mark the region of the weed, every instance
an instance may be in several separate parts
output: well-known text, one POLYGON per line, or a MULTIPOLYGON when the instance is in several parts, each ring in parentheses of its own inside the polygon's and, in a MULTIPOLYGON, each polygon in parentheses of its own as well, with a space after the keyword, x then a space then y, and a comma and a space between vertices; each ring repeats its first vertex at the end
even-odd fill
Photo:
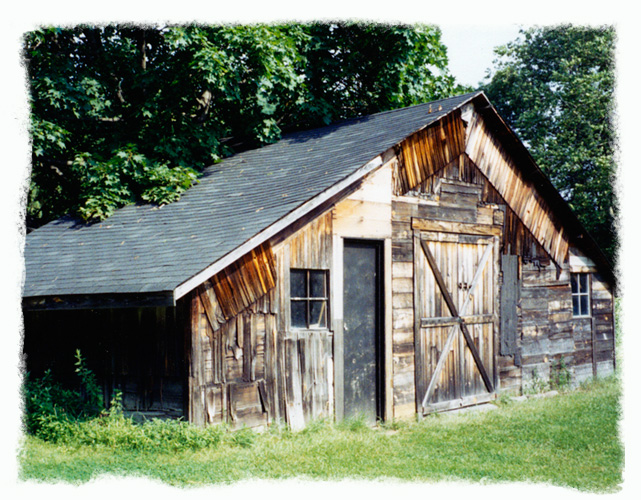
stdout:
POLYGON ((77 373, 80 380, 80 395, 84 404, 83 413, 87 416, 93 416, 104 410, 102 392, 95 375, 86 365, 86 361, 82 356, 80 350, 76 350, 75 372, 77 373))
POLYGON ((524 385, 523 394, 536 394, 546 392, 549 388, 549 384, 540 376, 537 368, 536 367, 532 370, 530 382, 524 385))
POLYGON ((404 421, 393 419, 386 421, 379 421, 379 425, 382 430, 393 431, 399 431, 407 428, 409 424, 407 421, 404 421))
POLYGON ((346 430, 352 432, 362 432, 371 430, 370 426, 363 415, 360 415, 348 418, 340 421, 336 424, 336 428, 340 430, 346 430))
POLYGON ((506 393, 505 392, 500 394, 499 395, 495 401, 494 401, 497 406, 508 406, 514 404, 513 395, 514 394, 506 393))
POLYGON ((571 373, 568 367, 564 356, 561 356, 558 363, 554 363, 551 365, 550 382, 550 388, 558 390, 565 390, 569 388, 571 380, 571 373))
POLYGON ((239 446, 243 448, 248 448, 252 446, 256 438, 256 434, 249 428, 244 427, 240 429, 229 434, 230 439, 232 444, 239 446))
POLYGON ((320 418, 322 419, 317 419, 307 423, 305 427, 301 432, 304 434, 317 434, 329 430, 332 426, 332 422, 327 418, 320 418))
POLYGON ((79 390, 67 389, 54 380, 51 370, 47 370, 42 378, 38 379, 32 378, 30 374, 26 374, 23 386, 23 395, 25 403, 25 410, 24 421, 27 431, 42 438, 55 441, 61 439, 67 430, 70 423, 95 417, 105 411, 102 401, 101 391, 95 376, 88 367, 79 350, 76 350, 75 370, 79 379, 79 390))

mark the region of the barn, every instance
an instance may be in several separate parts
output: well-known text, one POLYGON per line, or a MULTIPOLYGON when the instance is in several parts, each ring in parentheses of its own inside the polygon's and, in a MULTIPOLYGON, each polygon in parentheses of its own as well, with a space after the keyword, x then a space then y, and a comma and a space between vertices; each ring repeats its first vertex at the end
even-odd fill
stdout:
POLYGON ((61 377, 71 375, 75 350, 79 348, 103 386, 106 402, 120 389, 126 412, 147 417, 182 418, 199 425, 220 423, 258 428, 279 422, 298 430, 314 419, 360 417, 370 421, 409 418, 487 402, 504 393, 522 393, 536 380, 551 380, 562 370, 576 383, 614 372, 614 273, 606 258, 518 139, 481 91, 373 115, 285 136, 275 144, 240 153, 206 169, 201 180, 174 203, 165 206, 137 205, 124 207, 103 222, 87 224, 66 216, 26 235, 23 301, 26 369, 36 376, 48 368, 61 377))

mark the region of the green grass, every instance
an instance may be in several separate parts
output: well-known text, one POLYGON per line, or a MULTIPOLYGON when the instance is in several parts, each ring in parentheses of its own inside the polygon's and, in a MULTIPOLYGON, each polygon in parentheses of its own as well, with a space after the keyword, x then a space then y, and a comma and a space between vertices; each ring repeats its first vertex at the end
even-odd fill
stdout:
POLYGON ((371 429, 357 421, 333 425, 327 422, 315 422, 305 430, 296 433, 276 428, 260 434, 244 431, 237 437, 232 433, 224 433, 218 443, 200 448, 169 451, 129 448, 125 446, 52 444, 29 436, 25 438, 19 459, 21 480, 87 482, 104 474, 120 476, 141 476, 160 480, 171 485, 184 486, 230 483, 246 479, 285 479, 296 478, 321 480, 364 479, 369 480, 391 478, 407 481, 427 481, 460 480, 472 482, 495 483, 518 481, 545 483, 587 491, 604 492, 617 491, 622 480, 623 449, 618 433, 620 386, 616 379, 608 379, 579 390, 551 398, 529 400, 522 403, 503 403, 492 412, 434 416, 415 423, 398 422, 371 429))

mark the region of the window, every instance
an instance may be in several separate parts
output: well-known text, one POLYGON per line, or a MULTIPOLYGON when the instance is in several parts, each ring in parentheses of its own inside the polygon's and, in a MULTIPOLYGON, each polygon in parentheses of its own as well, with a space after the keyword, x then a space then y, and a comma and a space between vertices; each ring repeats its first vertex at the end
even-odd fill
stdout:
POLYGON ((320 270, 291 269, 290 274, 291 322, 291 326, 295 328, 307 328, 314 329, 327 328, 328 308, 328 272, 320 270))
POLYGON ((572 273, 571 277, 572 301, 573 305, 573 316, 577 317, 580 316, 590 316, 590 284, 589 275, 585 273, 572 273))

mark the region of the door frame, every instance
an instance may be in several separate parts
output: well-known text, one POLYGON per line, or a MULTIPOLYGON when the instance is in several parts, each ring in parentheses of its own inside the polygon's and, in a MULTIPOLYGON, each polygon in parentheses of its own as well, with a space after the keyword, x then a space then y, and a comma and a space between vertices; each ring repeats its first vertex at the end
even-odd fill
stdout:
MULTIPOLYGON (((415 271, 414 282, 414 317, 415 357, 421 356, 420 339, 421 320, 419 312, 421 308, 416 272, 416 265, 417 253, 423 251, 421 243, 424 239, 420 236, 422 232, 455 236, 466 236, 486 237, 492 242, 488 244, 492 247, 493 255, 486 264, 493 267, 494 311, 492 342, 493 346, 492 373, 490 384, 493 390, 487 394, 483 394, 467 397, 461 400, 447 401, 430 405, 423 407, 424 394, 419 394, 419 371, 415 365, 416 407, 419 417, 432 411, 440 411, 477 404, 488 401, 495 398, 499 388, 499 379, 497 369, 500 306, 498 302, 500 289, 499 284, 499 243, 502 232, 501 226, 492 224, 475 224, 455 222, 437 221, 416 218, 412 218, 412 222, 414 246, 414 267, 415 271)), ((429 263, 427 269, 431 271, 429 263)), ((464 336, 462 332, 458 334, 464 336)), ((427 381, 428 386, 431 381, 427 381)))
POLYGON ((334 335, 334 404, 336 420, 342 420, 345 416, 343 383, 344 379, 344 309, 343 305, 344 283, 344 250, 345 244, 350 242, 375 245, 377 249, 377 265, 379 272, 378 285, 377 350, 376 356, 377 372, 377 418, 384 420, 391 418, 393 410, 392 377, 391 369, 392 365, 392 344, 391 340, 392 324, 392 299, 391 295, 392 285, 391 267, 392 253, 391 239, 364 238, 335 235, 333 247, 333 264, 334 274, 331 286, 331 300, 334 304, 332 324, 334 335))

